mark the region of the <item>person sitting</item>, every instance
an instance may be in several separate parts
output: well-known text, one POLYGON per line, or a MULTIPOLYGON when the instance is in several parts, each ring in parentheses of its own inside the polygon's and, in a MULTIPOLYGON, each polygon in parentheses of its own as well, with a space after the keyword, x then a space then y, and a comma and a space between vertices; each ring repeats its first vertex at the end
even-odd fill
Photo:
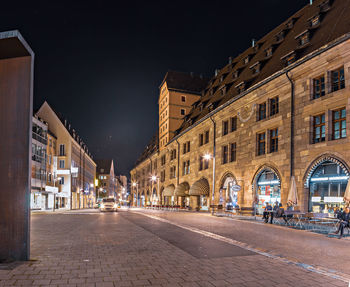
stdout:
POLYGON ((271 215, 271 222, 270 222, 272 225, 273 216, 271 212, 272 210, 272 206, 268 203, 270 202, 267 202, 263 213, 263 219, 265 219, 265 223, 268 223, 269 215, 270 213, 271 215))
POLYGON ((340 232, 339 238, 340 240, 343 236, 345 226, 346 227, 350 228, 350 224, 349 226, 350 220, 350 208, 348 207, 346 207, 344 213, 343 211, 339 217, 339 225, 338 230, 334 233, 337 234, 340 232))
POLYGON ((276 211, 276 217, 283 217, 284 215, 284 209, 282 203, 279 203, 278 209, 276 211))

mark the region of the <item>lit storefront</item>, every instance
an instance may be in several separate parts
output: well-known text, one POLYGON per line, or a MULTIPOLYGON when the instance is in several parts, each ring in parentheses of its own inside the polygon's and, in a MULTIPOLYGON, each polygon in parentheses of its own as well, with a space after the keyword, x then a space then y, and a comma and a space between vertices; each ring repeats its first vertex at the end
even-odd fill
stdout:
POLYGON ((266 203, 273 205, 277 202, 280 203, 281 201, 281 189, 280 191, 281 184, 280 180, 276 172, 271 169, 264 169, 258 176, 256 181, 257 187, 257 212, 262 215, 266 203))
POLYGON ((333 214, 337 208, 344 208, 344 204, 343 199, 346 187, 349 177, 348 172, 345 167, 335 162, 329 161, 325 161, 317 166, 311 175, 309 179, 310 196, 309 205, 309 211, 317 213, 328 213, 333 214))
POLYGON ((189 194, 191 198, 190 200, 191 204, 190 204, 192 209, 199 210, 208 210, 208 205, 209 189, 209 185, 208 181, 204 178, 201 179, 197 181, 190 187, 189 194))

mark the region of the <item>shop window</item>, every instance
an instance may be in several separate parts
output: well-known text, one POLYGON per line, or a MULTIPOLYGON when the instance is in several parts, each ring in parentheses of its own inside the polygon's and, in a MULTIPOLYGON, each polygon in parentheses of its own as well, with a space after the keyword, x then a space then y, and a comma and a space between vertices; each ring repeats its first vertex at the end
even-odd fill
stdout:
POLYGON ((346 109, 345 108, 339 109, 332 112, 333 117, 332 118, 332 123, 333 131, 332 135, 334 140, 347 137, 346 136, 346 109))
POLYGON ((237 130, 237 116, 233 117, 231 119, 231 132, 233 132, 237 130))
POLYGON ((231 143, 230 146, 230 162, 235 162, 236 160, 236 143, 231 143))
POLYGON ((228 134, 228 131, 229 125, 228 121, 223 121, 222 126, 222 135, 224 136, 228 134))
POLYGON ((278 128, 270 130, 270 153, 277 152, 278 150, 278 128))
POLYGON ((317 143, 325 141, 326 136, 325 133, 326 133, 325 128, 325 114, 320 114, 322 115, 314 116, 313 119, 313 143, 317 143))
POLYGON ((269 100, 270 106, 270 116, 272 116, 279 113, 279 97, 275 97, 269 100))
POLYGON ((319 213, 327 213, 333 215, 336 209, 344 208, 345 203, 344 203, 343 199, 348 179, 349 178, 345 169, 336 163, 330 161, 326 161, 321 164, 317 167, 313 173, 310 178, 310 190, 309 211, 319 213))
POLYGON ((345 88, 345 82, 344 71, 344 67, 342 67, 338 69, 331 72, 332 90, 332 92, 334 92, 345 88))
POLYGON ((258 105, 258 109, 257 120, 258 121, 262 120, 266 118, 266 102, 263 103, 258 105))
POLYGON ((228 145, 224 145, 226 146, 222 146, 222 164, 224 164, 228 163, 228 145))
POLYGON ((262 214, 265 206, 267 202, 271 204, 272 205, 277 202, 278 203, 282 202, 281 201, 281 195, 280 186, 281 184, 279 179, 275 172, 269 169, 267 169, 260 173, 260 174, 257 180, 257 195, 258 201, 257 206, 257 210, 259 214, 262 214))
POLYGON ((205 133, 205 137, 204 142, 205 144, 209 143, 209 131, 206 131, 205 133))
POLYGON ((325 78, 324 76, 320 76, 320 77, 313 79, 313 98, 316 99, 321 97, 325 95, 325 78))
POLYGON ((258 156, 263 155, 265 154, 266 140, 265 133, 266 132, 257 134, 257 154, 258 156))

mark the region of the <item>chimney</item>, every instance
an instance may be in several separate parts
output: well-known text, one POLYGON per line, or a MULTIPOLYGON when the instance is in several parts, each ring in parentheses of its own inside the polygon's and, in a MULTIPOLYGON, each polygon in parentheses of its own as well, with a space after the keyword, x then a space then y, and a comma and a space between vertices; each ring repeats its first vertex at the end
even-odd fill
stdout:
POLYGON ((215 78, 217 76, 220 70, 219 69, 215 69, 215 78))
POLYGON ((228 61, 230 65, 231 63, 232 65, 232 57, 230 56, 228 61))
POLYGON ((255 47, 256 42, 255 39, 252 39, 252 47, 255 47))

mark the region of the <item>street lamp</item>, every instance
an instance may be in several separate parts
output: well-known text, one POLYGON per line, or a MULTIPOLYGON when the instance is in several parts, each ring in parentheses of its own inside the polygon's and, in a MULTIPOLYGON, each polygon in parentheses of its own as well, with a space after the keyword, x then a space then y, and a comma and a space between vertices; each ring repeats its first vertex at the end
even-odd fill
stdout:
POLYGON ((207 153, 203 156, 204 159, 208 161, 213 158, 213 179, 212 196, 212 203, 210 204, 214 205, 215 195, 215 154, 213 157, 211 154, 207 153))

